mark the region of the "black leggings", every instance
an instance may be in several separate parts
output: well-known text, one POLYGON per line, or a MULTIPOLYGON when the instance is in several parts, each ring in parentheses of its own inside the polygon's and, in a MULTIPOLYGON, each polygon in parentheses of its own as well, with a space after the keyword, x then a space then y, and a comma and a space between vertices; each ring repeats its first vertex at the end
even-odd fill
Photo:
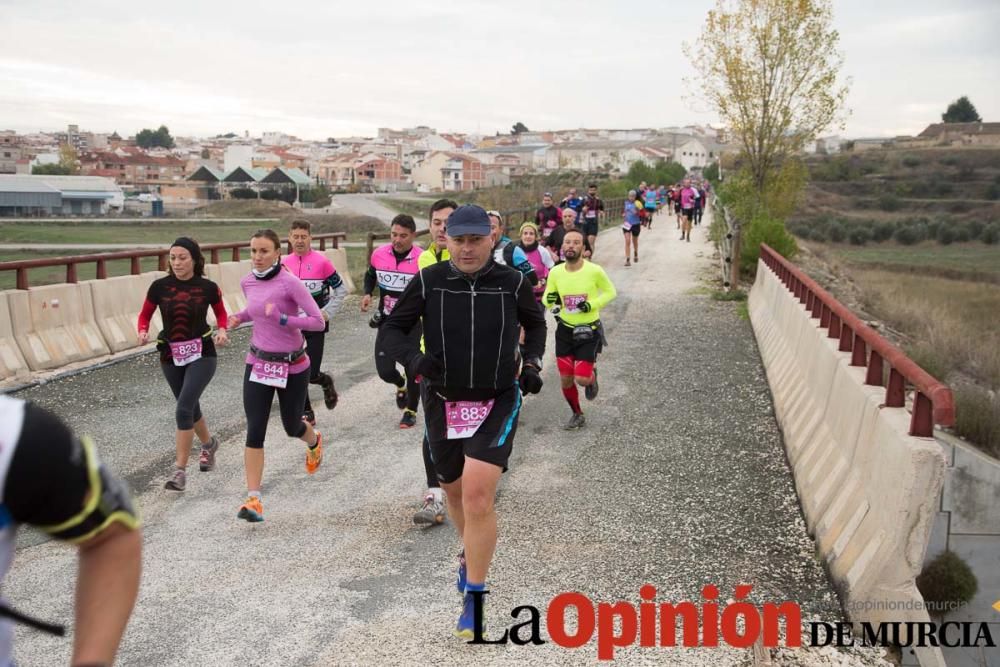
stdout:
MULTIPOLYGON (((398 370, 395 362, 384 349, 383 329, 379 328, 375 343, 375 364, 378 376, 385 382, 400 387, 403 383, 403 376, 398 370)), ((407 403, 406 408, 415 412, 419 406, 420 394, 419 388, 414 378, 406 377, 407 403)), ((409 336, 415 344, 419 344, 422 329, 415 325, 409 336)))
MULTIPOLYGON (((334 383, 332 377, 320 370, 324 351, 326 333, 330 327, 328 322, 326 328, 322 331, 303 331, 307 354, 310 360, 309 383, 325 387, 334 383)), ((304 405, 304 412, 313 412, 307 389, 304 405)))
POLYGON ((202 419, 199 401, 202 394, 214 375, 217 365, 217 357, 203 357, 185 366, 175 366, 172 361, 161 364, 162 371, 173 394, 177 400, 175 414, 177 430, 193 430, 194 424, 202 419))
POLYGON ((284 389, 249 381, 252 365, 247 363, 244 376, 243 391, 244 409, 247 421, 247 433, 246 448, 263 448, 269 418, 275 393, 277 393, 282 422, 286 433, 290 437, 299 438, 306 432, 306 426, 302 418, 309 377, 308 371, 288 375, 287 385, 284 389))
POLYGON ((440 487, 440 483, 437 477, 436 470, 430 451, 429 441, 425 430, 422 445, 423 458, 428 488, 436 488, 440 487))

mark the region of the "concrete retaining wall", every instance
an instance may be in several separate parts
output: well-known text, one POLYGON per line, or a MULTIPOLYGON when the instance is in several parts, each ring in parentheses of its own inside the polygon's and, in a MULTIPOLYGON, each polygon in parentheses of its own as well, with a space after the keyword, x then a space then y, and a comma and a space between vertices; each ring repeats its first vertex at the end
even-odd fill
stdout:
POLYGON ((7 380, 17 380, 26 378, 30 371, 26 361, 16 342, 12 325, 12 317, 8 302, 8 295, 13 291, 0 292, 0 381, 7 380))
POLYGON ((346 249, 340 248, 323 251, 323 253, 332 263, 334 267, 340 275, 349 293, 354 293, 356 288, 351 277, 347 261, 347 256, 346 249))
MULTIPOLYGON (((166 273, 157 271, 134 275, 122 276, 99 280, 85 281, 79 284, 90 290, 93 303, 95 321, 104 339, 113 354, 118 352, 138 347, 137 324, 138 316, 150 284, 166 273)), ((150 326, 150 337, 154 339, 162 328, 162 318, 158 310, 154 314, 150 326)))
MULTIPOLYGON (((884 388, 864 385, 864 369, 850 366, 850 353, 838 352, 838 344, 761 260, 749 301, 749 312, 773 395, 776 417, 781 428, 806 521, 851 620, 874 622, 904 621, 929 622, 929 615, 921 608, 923 600, 913 581, 921 569, 943 480, 945 457, 934 439, 908 436, 910 414, 903 408, 883 408, 884 388)), ((944 665, 939 649, 918 649, 918 658, 925 667, 944 665)))
POLYGON ((58 284, 7 292, 14 338, 30 369, 34 371, 52 369, 72 363, 108 355, 110 350, 96 323, 90 288, 81 284, 58 284))

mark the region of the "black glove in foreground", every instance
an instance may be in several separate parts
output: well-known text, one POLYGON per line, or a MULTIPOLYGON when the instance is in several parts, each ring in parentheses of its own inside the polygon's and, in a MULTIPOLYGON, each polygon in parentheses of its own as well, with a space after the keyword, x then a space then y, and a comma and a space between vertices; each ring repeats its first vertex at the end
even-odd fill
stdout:
POLYGON ((543 386, 543 382, 537 369, 527 365, 522 368, 519 380, 520 387, 525 394, 535 394, 539 393, 543 386))

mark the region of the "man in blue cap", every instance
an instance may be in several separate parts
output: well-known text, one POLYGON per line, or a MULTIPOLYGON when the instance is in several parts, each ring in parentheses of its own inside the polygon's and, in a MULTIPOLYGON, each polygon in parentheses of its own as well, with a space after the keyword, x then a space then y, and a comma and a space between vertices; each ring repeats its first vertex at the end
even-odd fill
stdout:
POLYGON ((465 547, 460 555, 457 586, 465 598, 456 629, 457 636, 471 639, 476 635, 475 594, 486 590, 486 577, 496 544, 497 528, 494 500, 497 484, 510 456, 523 392, 536 394, 542 387, 540 373, 546 333, 545 317, 537 307, 529 280, 520 272, 493 261, 490 218, 484 208, 466 204, 451 212, 446 223, 446 241, 451 260, 424 268, 409 284, 383 327, 385 350, 406 367, 409 376, 420 376, 426 431, 438 478, 447 494, 452 518, 465 547), (426 349, 423 353, 407 334, 422 318, 426 349), (523 366, 518 370, 518 343, 521 326, 525 331, 523 366))

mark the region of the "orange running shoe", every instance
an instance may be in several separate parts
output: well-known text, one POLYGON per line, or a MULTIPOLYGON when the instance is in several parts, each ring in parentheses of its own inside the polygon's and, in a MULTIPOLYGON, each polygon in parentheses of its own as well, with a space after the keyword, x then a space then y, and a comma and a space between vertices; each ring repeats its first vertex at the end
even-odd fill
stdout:
POLYGON ((315 473, 322 463, 323 452, 322 437, 321 433, 317 430, 316 432, 317 440, 315 447, 307 447, 305 463, 307 473, 311 475, 315 473))
POLYGON ((240 508, 237 515, 238 518, 251 522, 261 522, 264 520, 262 502, 261 498, 257 496, 250 496, 240 508))

